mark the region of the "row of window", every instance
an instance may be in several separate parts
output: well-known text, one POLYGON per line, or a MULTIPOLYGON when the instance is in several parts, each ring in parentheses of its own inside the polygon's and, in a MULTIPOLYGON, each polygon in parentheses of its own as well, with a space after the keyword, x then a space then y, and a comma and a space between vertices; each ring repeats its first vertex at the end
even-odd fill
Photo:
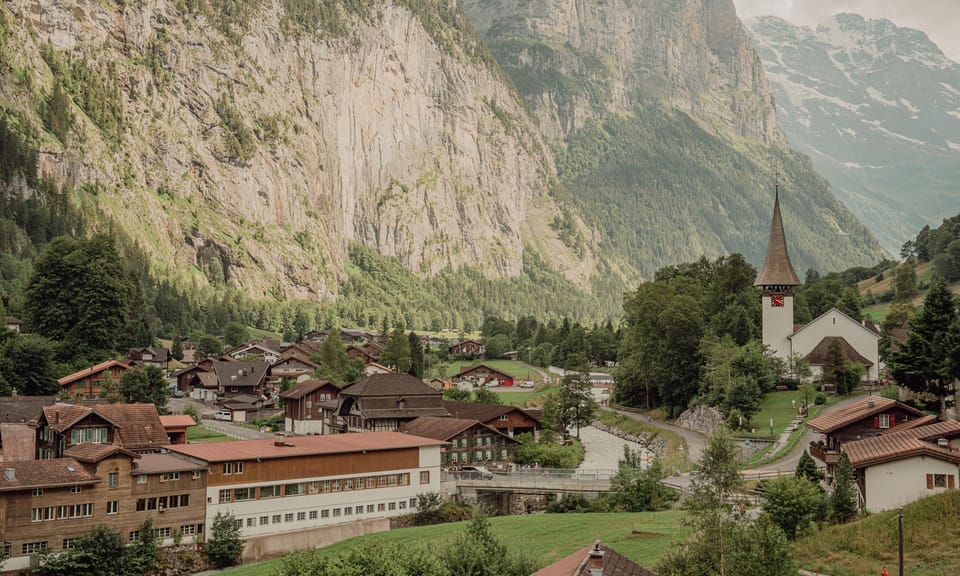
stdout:
POLYGON ((32 508, 31 521, 34 522, 90 517, 93 515, 93 503, 91 503, 32 508))
POLYGON ((144 498, 139 498, 136 503, 136 512, 170 508, 179 508, 189 506, 189 494, 174 495, 144 498))
MULTIPOLYGON (((34 497, 40 497, 44 495, 44 488, 33 488, 30 494, 34 497)), ((83 489, 82 485, 74 485, 70 487, 71 494, 81 494, 83 489)))
MULTIPOLYGON (((179 531, 182 536, 192 536, 196 534, 203 534, 204 524, 181 525, 179 531)), ((174 529, 169 527, 154 528, 155 535, 160 539, 172 538, 174 535, 174 529)), ((129 543, 135 543, 141 541, 142 534, 140 530, 129 531, 128 538, 129 543)))
POLYGON ((293 512, 278 514, 246 517, 235 520, 237 529, 242 529, 244 525, 248 528, 273 524, 313 521, 321 519, 335 518, 366 514, 373 514, 401 510, 412 509, 416 507, 416 497, 408 500, 395 501, 353 506, 340 507, 327 509, 293 512))
MULTIPOLYGON (((477 446, 482 446, 493 445, 497 442, 491 437, 483 436, 475 438, 473 444, 477 446)), ((466 438, 456 438, 450 443, 455 447, 466 447, 470 445, 470 439, 466 438)))
MULTIPOLYGON (((300 495, 348 491, 399 486, 406 486, 410 484, 410 473, 405 473, 372 476, 364 476, 330 480, 301 482, 219 490, 218 503, 223 504, 234 502, 300 495)), ((429 484, 429 471, 420 471, 420 484, 429 484)))
MULTIPOLYGON (((447 464, 454 463, 463 463, 472 462, 491 461, 495 459, 496 455, 496 451, 486 450, 477 450, 473 451, 467 450, 459 452, 445 452, 442 456, 442 461, 447 464)), ((507 450, 500 450, 500 455, 501 459, 507 459, 507 450)))

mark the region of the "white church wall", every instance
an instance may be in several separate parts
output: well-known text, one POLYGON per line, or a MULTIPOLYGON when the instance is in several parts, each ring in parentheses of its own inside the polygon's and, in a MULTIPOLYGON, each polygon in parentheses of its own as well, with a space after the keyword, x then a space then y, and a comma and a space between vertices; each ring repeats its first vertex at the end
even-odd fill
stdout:
POLYGON ((825 337, 843 337, 860 354, 871 361, 873 365, 867 368, 866 379, 873 382, 878 379, 879 361, 879 336, 870 331, 855 321, 836 309, 831 309, 794 334, 791 339, 792 352, 802 357, 808 355, 825 337))

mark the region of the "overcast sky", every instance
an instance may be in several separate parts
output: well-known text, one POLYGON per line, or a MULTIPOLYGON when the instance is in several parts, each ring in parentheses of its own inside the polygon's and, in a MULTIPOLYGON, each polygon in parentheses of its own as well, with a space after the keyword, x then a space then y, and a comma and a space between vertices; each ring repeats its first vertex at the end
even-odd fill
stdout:
POLYGON ((777 15, 794 24, 814 26, 836 13, 845 12, 857 13, 869 18, 887 18, 898 26, 914 28, 925 32, 952 60, 960 62, 960 34, 957 29, 960 24, 960 0, 733 0, 742 19, 763 15, 777 15))

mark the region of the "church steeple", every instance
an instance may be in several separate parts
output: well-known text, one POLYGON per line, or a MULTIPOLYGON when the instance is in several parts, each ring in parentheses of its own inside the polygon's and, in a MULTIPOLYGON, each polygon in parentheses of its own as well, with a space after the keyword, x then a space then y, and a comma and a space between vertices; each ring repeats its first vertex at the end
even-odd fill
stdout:
POLYGON ((779 185, 777 184, 775 191, 775 200, 772 221, 768 243, 766 258, 754 285, 767 287, 782 286, 797 286, 801 283, 791 263, 788 252, 780 208, 779 197, 779 185))

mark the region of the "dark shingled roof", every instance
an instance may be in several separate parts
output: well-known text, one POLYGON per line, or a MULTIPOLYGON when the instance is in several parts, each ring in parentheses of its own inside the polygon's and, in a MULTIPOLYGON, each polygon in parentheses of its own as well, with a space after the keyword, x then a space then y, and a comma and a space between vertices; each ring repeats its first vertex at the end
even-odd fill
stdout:
POLYGON ((390 373, 388 374, 373 374, 344 388, 343 393, 352 396, 362 397, 375 396, 398 396, 423 395, 441 397, 440 393, 410 374, 390 373))
POLYGON ((0 473, 0 492, 18 491, 27 489, 84 484, 91 484, 98 481, 94 473, 72 458, 52 459, 2 463, 3 473, 0 473))
POLYGON ((31 460, 35 458, 36 429, 25 423, 0 423, 0 443, 2 443, 2 458, 4 462, 31 460))
POLYGON ((135 450, 162 446, 170 443, 166 431, 161 422, 155 404, 139 403, 136 404, 114 404, 98 405, 93 408, 95 412, 108 418, 119 425, 120 444, 125 448, 135 450))
POLYGON ((589 563, 591 553, 595 547, 603 553, 602 560, 602 576, 658 576, 653 572, 646 569, 597 540, 595 544, 587 546, 536 572, 532 576, 592 576, 589 563))
POLYGON ((842 358, 849 362, 857 362, 861 364, 865 367, 873 366, 873 362, 862 355, 846 340, 842 337, 827 336, 823 338, 805 358, 808 363, 813 366, 824 366, 829 362, 830 354, 830 347, 834 341, 839 341, 841 354, 842 358))
POLYGON ((488 422, 496 419, 505 414, 515 411, 523 411, 515 406, 456 401, 444 400, 443 405, 450 414, 458 418, 473 419, 483 422, 488 422))
POLYGON ((0 423, 26 423, 37 417, 43 406, 49 406, 56 403, 56 396, 51 395, 45 396, 19 396, 0 397, 0 423))
POLYGON ((296 385, 285 391, 280 393, 280 397, 288 399, 299 399, 325 386, 330 385, 339 388, 339 387, 332 383, 322 380, 310 379, 299 383, 296 385))
POLYGON ((768 243, 766 258, 759 274, 754 284, 756 286, 797 286, 801 284, 789 258, 780 208, 779 195, 777 194, 774 205, 772 223, 768 243))
POLYGON ((477 420, 446 417, 428 416, 421 416, 412 421, 402 425, 399 431, 417 436, 439 440, 448 441, 463 432, 475 426, 482 427, 486 432, 501 436, 511 442, 516 442, 516 440, 477 420))
POLYGON ((91 464, 99 462, 115 454, 122 454, 134 458, 140 458, 138 454, 125 449, 118 445, 112 444, 84 443, 69 447, 64 452, 65 457, 76 459, 77 461, 91 464))

